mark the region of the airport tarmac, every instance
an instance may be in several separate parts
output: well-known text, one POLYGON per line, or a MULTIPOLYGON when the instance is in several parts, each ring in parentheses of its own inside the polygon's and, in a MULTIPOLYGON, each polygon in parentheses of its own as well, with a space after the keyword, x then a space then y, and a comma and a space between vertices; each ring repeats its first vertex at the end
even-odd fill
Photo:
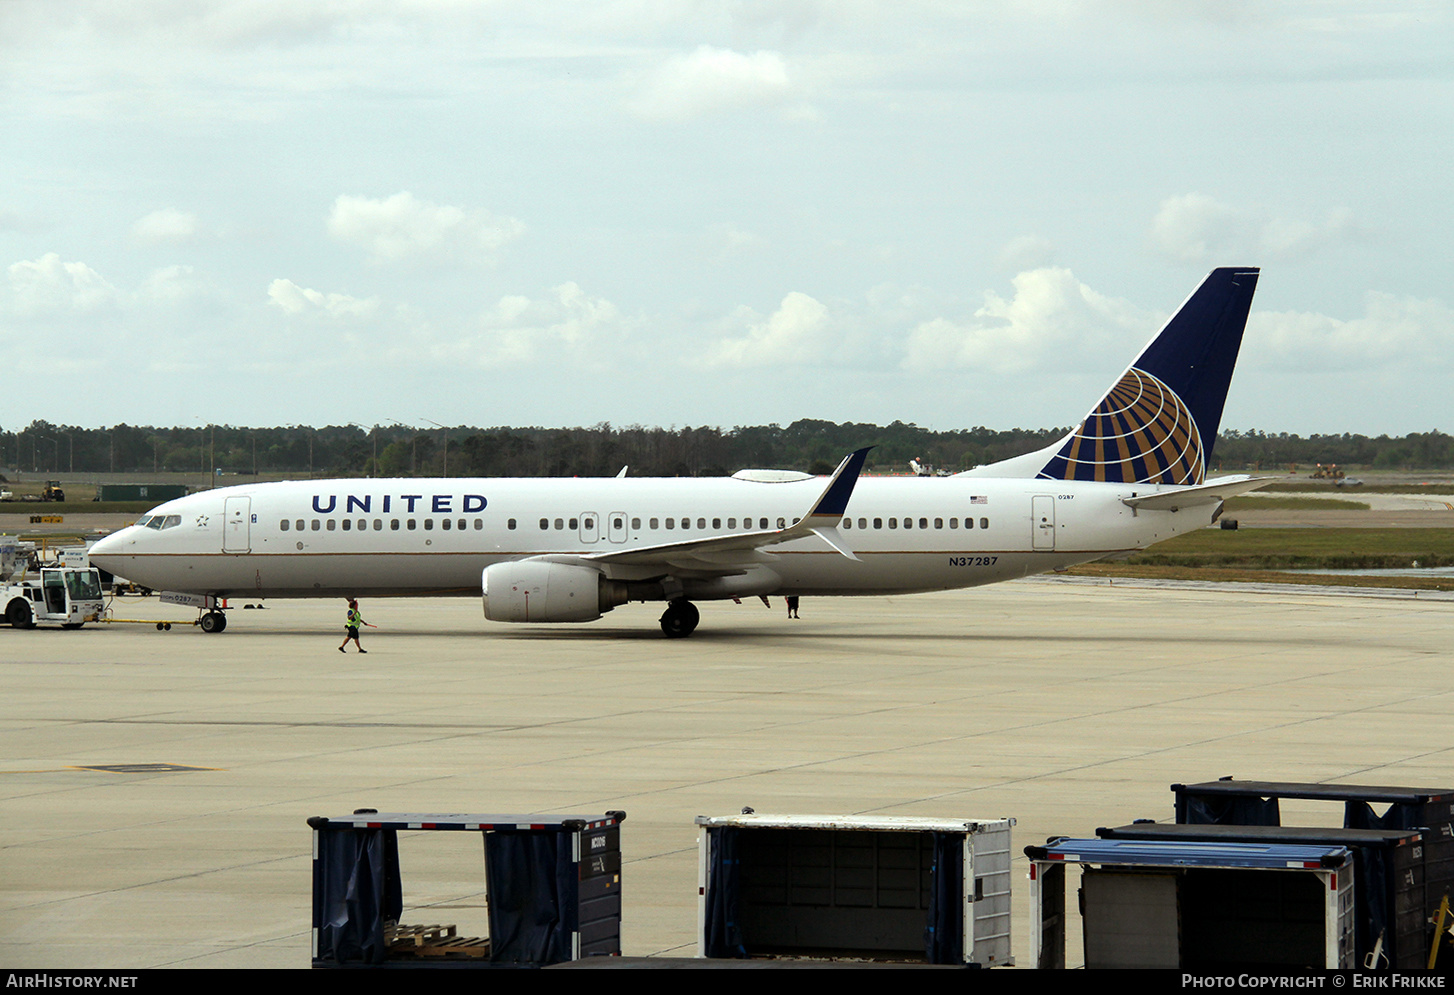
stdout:
MULTIPOLYGON (((1013 955, 1028 964, 1029 891, 1022 848, 1052 835, 1093 835, 1096 827, 1172 816, 1171 782, 1237 778, 1446 787, 1454 783, 1454 673, 1447 652, 1454 605, 1448 598, 1270 587, 1080 582, 1051 578, 917 597, 803 600, 801 621, 786 620, 782 603, 708 604, 692 639, 664 640, 655 624, 660 606, 629 605, 590 625, 512 627, 485 622, 476 599, 366 601, 365 656, 341 654, 343 603, 277 602, 262 611, 235 610, 223 635, 139 625, 90 626, 78 631, 0 629, 4 692, 0 703, 0 962, 9 968, 307 967, 309 960, 311 833, 304 820, 369 806, 383 811, 589 813, 623 809, 623 952, 640 956, 692 956, 696 950, 697 814, 806 813, 1016 818, 1013 955)), ((474 834, 437 834, 401 842, 407 920, 458 923, 463 933, 483 933, 482 861, 474 834)), ((191 618, 192 613, 151 600, 119 606, 118 616, 191 618)), ((1284 803, 1285 823, 1336 825, 1338 812, 1284 803)))

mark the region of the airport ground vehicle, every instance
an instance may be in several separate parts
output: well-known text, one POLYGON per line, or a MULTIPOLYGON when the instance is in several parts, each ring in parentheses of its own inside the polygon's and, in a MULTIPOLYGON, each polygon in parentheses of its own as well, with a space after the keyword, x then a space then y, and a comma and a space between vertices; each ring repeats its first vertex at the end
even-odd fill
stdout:
POLYGON ((96 620, 104 607, 99 575, 96 568, 58 566, 40 568, 38 575, 0 583, 0 603, 3 607, 5 621, 14 628, 32 628, 39 624, 58 624, 65 628, 78 628, 86 622, 96 620))

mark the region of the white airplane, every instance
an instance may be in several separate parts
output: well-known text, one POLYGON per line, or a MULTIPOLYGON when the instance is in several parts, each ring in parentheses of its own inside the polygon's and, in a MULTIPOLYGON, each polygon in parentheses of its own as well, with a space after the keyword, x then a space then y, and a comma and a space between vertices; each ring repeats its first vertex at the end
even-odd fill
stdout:
POLYGON ((154 590, 190 596, 201 605, 204 632, 225 629, 224 599, 454 595, 483 595, 485 618, 502 622, 585 622, 628 602, 666 601, 660 625, 668 637, 688 636, 700 621, 694 602, 774 595, 824 596, 897 594, 971 587, 1064 568, 1145 547, 1216 521, 1224 500, 1267 482, 1243 475, 1206 479, 1207 465, 1259 273, 1256 268, 1221 268, 1207 277, 1077 428, 1046 449, 946 477, 858 478, 868 449, 849 454, 826 483, 801 472, 746 470, 727 478, 536 478, 350 479, 264 483, 214 489, 165 503, 92 547, 90 562, 154 590))

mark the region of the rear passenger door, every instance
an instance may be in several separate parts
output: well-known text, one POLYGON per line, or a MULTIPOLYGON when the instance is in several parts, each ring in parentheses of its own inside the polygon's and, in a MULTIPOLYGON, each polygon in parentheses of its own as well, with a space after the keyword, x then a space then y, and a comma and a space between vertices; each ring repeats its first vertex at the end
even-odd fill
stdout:
POLYGON ((1037 495, 1032 497, 1032 549, 1038 551, 1053 551, 1055 547, 1055 497, 1051 495, 1037 495))

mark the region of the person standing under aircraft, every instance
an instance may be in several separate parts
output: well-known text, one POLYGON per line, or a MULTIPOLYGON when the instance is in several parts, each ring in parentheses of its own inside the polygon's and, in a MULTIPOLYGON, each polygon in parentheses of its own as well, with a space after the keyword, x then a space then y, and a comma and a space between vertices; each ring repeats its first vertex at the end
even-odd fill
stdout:
POLYGON ((339 647, 340 653, 346 653, 346 646, 350 640, 354 642, 360 653, 367 653, 363 650, 359 641, 359 630, 361 626, 375 627, 364 621, 358 607, 358 602, 354 599, 349 599, 346 620, 346 638, 339 647))

